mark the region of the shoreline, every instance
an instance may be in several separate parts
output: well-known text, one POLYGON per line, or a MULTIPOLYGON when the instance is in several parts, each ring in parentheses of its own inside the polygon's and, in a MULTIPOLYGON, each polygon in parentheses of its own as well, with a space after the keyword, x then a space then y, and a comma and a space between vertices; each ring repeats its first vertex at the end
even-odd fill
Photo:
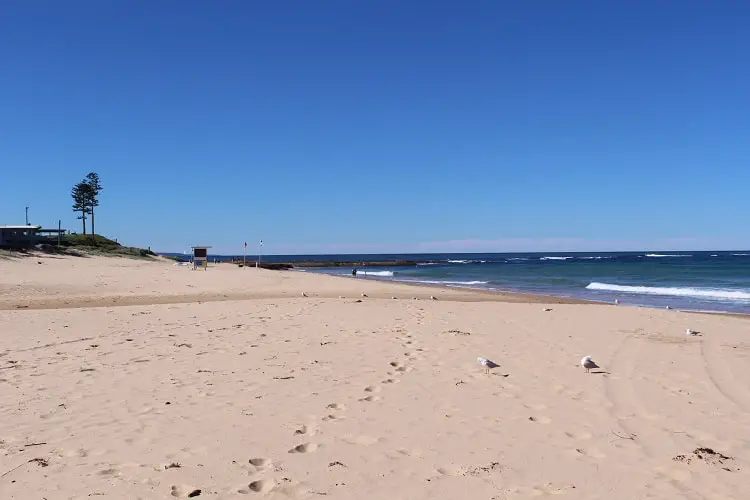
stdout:
MULTIPOLYGON (((306 291, 308 299, 360 299, 361 290, 351 294, 355 283, 367 293, 368 299, 383 300, 395 297, 399 300, 428 300, 433 294, 440 301, 471 303, 485 302, 559 305, 566 304, 616 306, 609 302, 515 291, 497 290, 381 279, 377 277, 344 275, 299 269, 295 270, 279 271, 251 268, 238 268, 214 263, 207 272, 210 277, 220 276, 236 282, 245 273, 261 273, 257 276, 272 277, 276 274, 283 281, 286 275, 302 276, 304 280, 314 282, 306 291)), ((137 293, 133 290, 124 290, 119 293, 75 293, 20 294, 15 296, 4 293, 0 296, 0 309, 13 311, 94 308, 223 302, 236 301, 257 301, 273 299, 291 299, 299 297, 296 291, 277 286, 272 289, 262 289, 248 290, 246 286, 238 288, 236 283, 225 283, 221 279, 213 289, 199 292, 177 293, 173 289, 148 293, 137 293)), ((737 313, 728 311, 694 310, 675 307, 672 312, 750 319, 750 314, 737 313)), ((143 268, 156 265, 163 270, 178 268, 172 261, 163 258, 155 261, 130 261, 125 267, 143 268)), ((619 304, 619 308, 662 310, 662 308, 636 304, 619 304)), ((183 268, 179 270, 183 278, 193 275, 194 279, 202 276, 202 271, 189 271, 183 268)), ((75 257, 63 258, 56 256, 47 262, 61 261, 76 262, 75 257)), ((108 261, 117 262, 117 257, 100 257, 108 261)), ((46 259, 46 255, 38 255, 38 259, 46 259)), ((197 286, 185 283, 187 287, 197 286)))
MULTIPOLYGON (((132 294, 41 296, 12 299, 0 299, 0 310, 45 310, 156 305, 279 299, 296 299, 300 297, 292 291, 226 291, 219 290, 208 293, 178 294, 154 294, 136 295, 132 294)), ((368 291, 367 299, 388 300, 407 289, 412 289, 412 293, 407 295, 401 294, 396 300, 414 300, 431 301, 430 296, 435 294, 437 301, 460 302, 486 302, 540 304, 575 304, 608 305, 608 304, 569 298, 531 294, 463 288, 458 289, 433 285, 384 281, 368 278, 354 278, 310 272, 309 276, 319 276, 334 280, 345 280, 355 283, 375 283, 388 286, 386 290, 368 291)), ((312 290, 307 292, 307 299, 341 299, 341 294, 335 290, 318 292, 312 290)), ((354 300, 362 298, 356 294, 343 298, 354 300)), ((282 273, 288 271, 266 271, 272 273, 282 273)))
MULTIPOLYGON (((374 281, 382 283, 390 283, 408 286, 440 290, 461 290, 471 293, 484 294, 490 296, 500 296, 507 299, 494 301, 501 302, 545 303, 552 304, 572 304, 605 305, 624 307, 644 308, 651 310, 663 310, 663 308, 644 304, 614 304, 610 302, 577 298, 573 297, 539 294, 519 291, 475 288, 468 286, 458 286, 431 284, 407 281, 391 280, 368 276, 354 277, 344 275, 330 274, 318 271, 312 271, 311 274, 320 274, 336 278, 374 281), (512 296, 521 300, 509 300, 512 296)), ((742 313, 722 310, 688 309, 677 307, 669 310, 695 314, 704 314, 735 317, 750 319, 750 313, 742 313)), ((295 272, 307 272, 304 270, 291 270, 295 272)))

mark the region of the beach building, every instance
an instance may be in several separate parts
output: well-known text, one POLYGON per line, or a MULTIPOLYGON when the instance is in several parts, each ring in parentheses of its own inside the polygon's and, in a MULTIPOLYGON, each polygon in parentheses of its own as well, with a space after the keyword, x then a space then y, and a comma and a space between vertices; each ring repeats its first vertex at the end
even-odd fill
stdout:
POLYGON ((37 242, 38 234, 41 229, 41 226, 29 225, 4 225, 0 227, 0 247, 17 248, 27 248, 32 246, 37 242))
POLYGON ((52 229, 46 229, 41 226, 35 225, 0 225, 0 247, 11 248, 28 248, 39 243, 48 243, 52 244, 56 243, 60 236, 66 234, 67 230, 62 228, 52 229))

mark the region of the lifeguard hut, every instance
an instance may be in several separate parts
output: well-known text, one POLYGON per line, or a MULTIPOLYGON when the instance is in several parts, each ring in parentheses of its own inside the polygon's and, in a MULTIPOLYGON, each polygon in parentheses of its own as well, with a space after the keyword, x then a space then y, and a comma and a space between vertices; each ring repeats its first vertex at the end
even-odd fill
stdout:
POLYGON ((212 247, 209 246, 192 246, 193 254, 193 269, 202 268, 205 270, 207 269, 208 257, 208 249, 212 247))

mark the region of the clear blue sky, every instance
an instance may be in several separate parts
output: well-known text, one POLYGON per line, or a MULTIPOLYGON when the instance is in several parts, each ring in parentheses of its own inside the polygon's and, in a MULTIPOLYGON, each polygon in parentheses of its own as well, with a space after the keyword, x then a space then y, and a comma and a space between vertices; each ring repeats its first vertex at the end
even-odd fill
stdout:
POLYGON ((192 244, 211 244, 221 253, 242 253, 242 241, 266 240, 266 253, 336 252, 750 248, 750 1, 623 1, 370 1, 20 0, 0 4, 0 224, 23 223, 25 205, 30 205, 31 222, 80 229, 70 206, 69 188, 91 170, 99 172, 104 186, 97 218, 97 232, 161 251, 180 251, 192 244))

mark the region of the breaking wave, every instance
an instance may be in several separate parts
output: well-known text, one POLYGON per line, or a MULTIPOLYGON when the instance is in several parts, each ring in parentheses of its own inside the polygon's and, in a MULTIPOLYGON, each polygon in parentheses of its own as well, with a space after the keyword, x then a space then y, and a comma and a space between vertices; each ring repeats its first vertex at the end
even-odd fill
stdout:
POLYGON ((391 271, 364 271, 358 270, 357 275, 373 276, 386 277, 393 277, 395 272, 391 271))
POLYGON ((739 290, 708 288, 680 287, 661 287, 639 286, 630 286, 593 282, 586 286, 586 289, 627 293, 666 296, 689 297, 702 299, 715 300, 750 302, 750 290, 739 290))

